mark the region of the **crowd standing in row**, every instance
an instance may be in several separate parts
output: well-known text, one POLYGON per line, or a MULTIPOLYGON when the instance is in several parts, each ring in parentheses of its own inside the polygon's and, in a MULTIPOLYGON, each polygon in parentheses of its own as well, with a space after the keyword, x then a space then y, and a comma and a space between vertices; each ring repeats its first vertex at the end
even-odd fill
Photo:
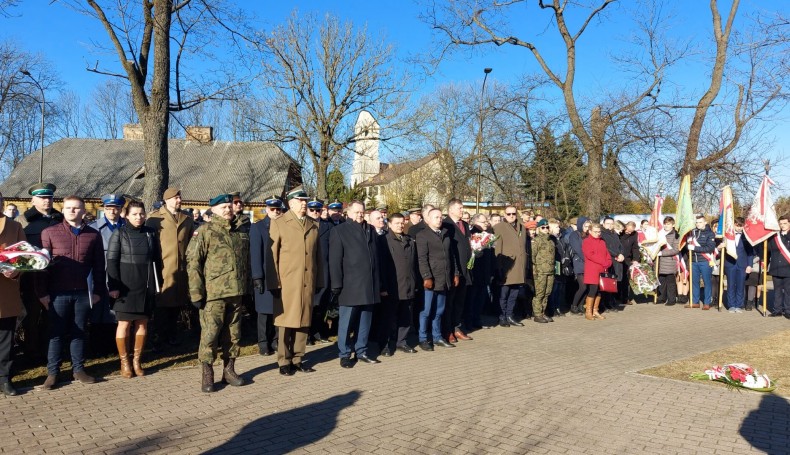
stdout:
MULTIPOLYGON (((17 394, 10 380, 11 352, 17 321, 22 316, 25 353, 36 353, 46 340, 47 376, 42 388, 48 390, 58 386, 63 346, 68 341, 74 379, 83 383, 96 382, 84 369, 87 328, 114 332, 122 377, 143 376, 142 356, 151 323, 156 345, 179 343, 178 314, 189 303, 198 309, 200 330, 201 391, 214 392, 214 361, 222 358, 222 381, 236 387, 246 382, 235 372, 245 304, 257 312, 257 345, 261 356, 276 355, 280 375, 315 372, 304 359, 307 343, 327 343, 333 328, 337 330, 338 355, 342 368, 353 368, 357 362, 375 364, 399 351, 405 354, 455 347, 459 341, 472 341, 471 332, 485 328, 481 315, 492 308, 501 327, 525 326, 516 309, 519 301, 530 302, 533 322, 550 323, 567 308, 589 320, 605 319, 603 308, 614 311, 635 303, 629 284, 629 266, 640 261, 639 242, 646 228, 604 217, 600 225, 582 216, 566 225, 508 205, 503 215, 468 214, 459 198, 448 201, 446 216, 434 205, 388 215, 385 208, 367 211, 362 201, 324 203, 296 188, 283 199, 273 196, 266 200, 266 217, 252 224, 239 193, 221 194, 210 200, 210 219, 204 222, 181 208, 181 191, 172 187, 163 193, 163 204, 148 215, 142 203, 111 194, 103 197, 103 217, 87 224, 83 198, 65 196, 61 213, 51 207, 55 189, 50 183, 31 186, 32 207, 13 220, 16 207, 0 216, 0 247, 24 240, 52 252, 53 261, 45 271, 36 273, 3 272, 0 283, 0 390, 8 396, 17 394), (474 250, 469 239, 482 232, 496 235, 493 248, 474 250), (610 273, 619 283, 615 292, 601 292, 600 277, 610 273), (412 326, 417 330, 417 345, 408 344, 412 326)), ((682 250, 672 217, 664 218, 667 243, 658 254, 658 304, 687 303, 686 308, 710 309, 716 292, 716 238, 701 215, 682 250), (688 268, 695 279, 688 285, 688 268)), ((735 313, 753 308, 761 288, 755 276, 764 264, 742 237, 743 219, 735 219, 738 259, 726 258, 728 311, 735 313)), ((771 273, 776 291, 771 315, 790 317, 790 220, 780 217, 781 233, 769 244, 771 273)))

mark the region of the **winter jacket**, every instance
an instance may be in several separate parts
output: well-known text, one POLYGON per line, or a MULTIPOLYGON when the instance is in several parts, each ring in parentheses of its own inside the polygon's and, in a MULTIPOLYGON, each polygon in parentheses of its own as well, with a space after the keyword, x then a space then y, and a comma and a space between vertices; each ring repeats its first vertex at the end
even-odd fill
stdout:
POLYGON ((677 271, 677 263, 676 258, 679 253, 678 249, 679 237, 678 232, 673 228, 671 231, 666 233, 666 239, 667 243, 660 252, 659 267, 659 274, 664 275, 674 275, 677 271))
POLYGON ((105 255, 102 240, 98 231, 84 224, 80 228, 78 236, 73 233, 70 225, 64 222, 44 229, 41 233, 42 247, 46 249, 51 253, 52 261, 46 269, 36 275, 37 281, 36 292, 39 298, 61 292, 88 290, 88 276, 93 273, 93 294, 106 295, 105 255))
POLYGON ((612 259, 605 242, 602 238, 594 238, 591 234, 583 242, 582 248, 585 259, 584 284, 599 284, 599 279, 601 274, 607 271, 612 264, 612 259))
POLYGON ((144 313, 151 305, 158 286, 161 290, 161 255, 159 251, 159 242, 154 231, 149 227, 134 228, 130 225, 125 225, 113 231, 108 242, 107 263, 108 284, 110 289, 120 291, 120 295, 112 307, 115 311, 131 313, 144 313))
POLYGON ((566 234, 567 242, 574 252, 573 261, 574 273, 577 275, 584 273, 584 267, 585 263, 582 248, 583 237, 582 239, 583 226, 589 219, 585 217, 579 217, 577 221, 577 230, 571 230, 566 234))
POLYGON ((433 279, 433 291, 446 291, 452 288, 453 282, 453 277, 461 273, 456 267, 457 261, 450 236, 446 228, 442 228, 439 234, 429 227, 417 232, 417 252, 420 275, 423 280, 428 279, 433 279))

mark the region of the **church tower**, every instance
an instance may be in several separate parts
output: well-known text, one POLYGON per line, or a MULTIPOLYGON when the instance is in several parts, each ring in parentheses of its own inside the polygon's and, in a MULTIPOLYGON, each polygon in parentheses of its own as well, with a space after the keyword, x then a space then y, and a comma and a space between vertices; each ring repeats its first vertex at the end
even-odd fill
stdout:
POLYGON ((352 170, 351 185, 353 186, 362 182, 380 173, 379 148, 379 137, 380 129, 379 125, 370 113, 366 111, 362 111, 359 115, 354 129, 355 139, 355 151, 352 170))

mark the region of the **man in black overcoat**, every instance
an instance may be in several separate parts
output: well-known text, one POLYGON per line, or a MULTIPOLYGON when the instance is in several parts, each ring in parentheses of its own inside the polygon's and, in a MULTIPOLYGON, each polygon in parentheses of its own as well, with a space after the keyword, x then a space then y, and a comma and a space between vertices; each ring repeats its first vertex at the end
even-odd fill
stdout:
POLYGON ((254 287, 255 308, 257 315, 257 335, 259 354, 266 356, 272 355, 276 352, 277 330, 273 323, 273 306, 274 298, 271 292, 266 289, 265 271, 266 267, 266 252, 269 248, 269 232, 271 220, 279 218, 283 214, 284 206, 283 201, 274 195, 265 200, 267 217, 252 224, 250 228, 250 242, 251 276, 254 287))
POLYGON ((442 227, 447 229, 456 261, 455 267, 459 272, 459 284, 448 292, 446 306, 442 322, 443 333, 451 343, 460 340, 473 340, 464 332, 471 328, 462 328, 463 323, 464 307, 468 287, 472 282, 472 275, 467 265, 472 255, 470 240, 471 230, 469 224, 462 220, 463 210, 463 202, 459 199, 451 199, 448 203, 448 217, 442 222, 442 227))
POLYGON ((324 207, 324 202, 316 198, 314 198, 307 203, 307 215, 317 221, 319 226, 319 239, 321 256, 320 259, 323 263, 323 271, 325 287, 318 290, 314 296, 313 303, 313 309, 311 326, 307 343, 310 345, 317 343, 331 343, 327 338, 329 329, 325 320, 327 305, 330 299, 330 292, 328 292, 329 282, 329 240, 330 230, 334 227, 334 223, 328 220, 322 219, 320 215, 324 207))

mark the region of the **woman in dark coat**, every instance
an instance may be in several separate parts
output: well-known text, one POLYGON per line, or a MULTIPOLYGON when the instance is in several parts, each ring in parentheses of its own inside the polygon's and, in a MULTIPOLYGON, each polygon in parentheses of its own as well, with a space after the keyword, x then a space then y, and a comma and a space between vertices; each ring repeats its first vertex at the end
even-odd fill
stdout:
POLYGON ((606 271, 612 264, 612 259, 605 242, 601 237, 602 226, 596 223, 591 225, 590 234, 583 242, 582 248, 585 260, 584 277, 584 283, 587 289, 587 295, 585 303, 585 317, 589 320, 606 318, 598 313, 601 298, 598 287, 600 275, 606 271))
POLYGON ((142 202, 133 201, 128 204, 127 224, 113 232, 109 242, 107 254, 107 270, 110 295, 116 299, 113 306, 118 322, 116 333, 116 342, 121 364, 121 377, 132 378, 132 368, 137 376, 144 376, 140 360, 147 332, 147 324, 154 308, 155 296, 161 285, 159 281, 161 274, 161 255, 154 229, 145 226, 146 213, 142 202), (134 354, 131 368, 127 351, 127 342, 132 324, 135 328, 134 354))
POLYGON ((584 255, 582 249, 583 240, 587 238, 592 223, 588 218, 583 216, 578 218, 576 231, 571 230, 566 234, 567 238, 567 242, 573 252, 573 266, 578 286, 571 304, 571 312, 575 314, 582 314, 582 304, 587 294, 587 287, 584 282, 584 255))

